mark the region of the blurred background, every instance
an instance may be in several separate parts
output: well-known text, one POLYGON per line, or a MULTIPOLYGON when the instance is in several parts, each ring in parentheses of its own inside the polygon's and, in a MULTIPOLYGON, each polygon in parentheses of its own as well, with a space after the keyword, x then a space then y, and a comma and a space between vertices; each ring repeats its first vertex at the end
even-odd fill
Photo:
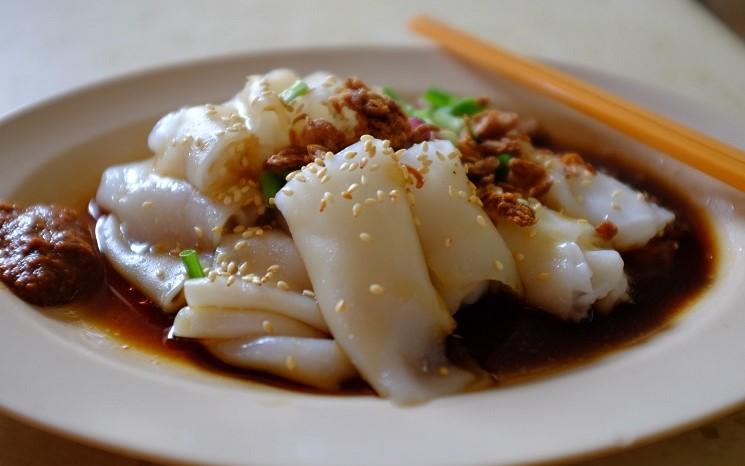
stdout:
MULTIPOLYGON (((427 13, 526 55, 592 67, 672 91, 745 120, 745 0, 542 0, 424 1, 378 0, 371 2, 331 0, 299 2, 288 0, 251 1, 247 0, 99 0, 0 0, 0 115, 88 83, 151 67, 215 56, 302 47, 343 47, 366 45, 397 47, 425 47, 429 44, 407 32, 405 21, 416 13, 427 13)), ((653 465, 745 465, 745 412, 741 412, 674 438, 583 465, 588 466, 653 465)), ((149 463, 99 451, 29 427, 0 414, 0 465, 145 465, 149 463)))
POLYGON ((153 66, 218 55, 293 47, 340 46, 371 44, 390 46, 426 46, 425 42, 406 31, 405 21, 416 13, 426 12, 522 53, 590 66, 654 84, 741 114, 745 114, 745 46, 719 17, 743 31, 744 0, 653 0, 548 0, 420 1, 380 0, 364 2, 333 0, 298 2, 290 0, 253 1, 249 0, 120 0, 0 0, 0 64, 0 113, 92 81, 153 66))

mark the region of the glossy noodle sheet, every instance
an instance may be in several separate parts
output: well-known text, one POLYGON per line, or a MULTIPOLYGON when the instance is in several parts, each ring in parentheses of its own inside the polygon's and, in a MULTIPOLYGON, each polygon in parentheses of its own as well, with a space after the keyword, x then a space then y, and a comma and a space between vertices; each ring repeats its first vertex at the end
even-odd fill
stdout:
POLYGON ((286 219, 308 271, 322 312, 334 338, 363 376, 379 394, 402 403, 420 402, 436 396, 462 389, 474 377, 451 365, 445 356, 444 341, 455 325, 445 305, 431 283, 406 191, 405 170, 393 157, 393 150, 381 141, 363 137, 361 141, 336 154, 325 157, 322 163, 310 164, 292 178, 276 197, 276 204, 286 219))

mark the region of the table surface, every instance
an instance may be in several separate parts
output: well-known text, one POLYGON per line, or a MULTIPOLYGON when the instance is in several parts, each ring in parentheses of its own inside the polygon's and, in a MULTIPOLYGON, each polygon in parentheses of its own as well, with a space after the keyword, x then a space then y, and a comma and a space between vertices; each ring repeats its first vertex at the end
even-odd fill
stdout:
MULTIPOLYGON (((598 0, 530 1, 422 1, 378 0, 373 4, 336 0, 297 3, 289 0, 254 1, 142 0, 114 1, 0 0, 0 62, 5 64, 0 75, 0 115, 45 98, 105 78, 151 66, 225 54, 295 47, 349 45, 426 45, 406 31, 405 19, 425 11, 519 52, 597 68, 670 90, 745 119, 745 45, 697 3, 689 0, 598 0)), ((651 465, 739 465, 745 463, 745 410, 670 439, 580 464, 584 466, 651 465)), ((0 414, 0 465, 99 465, 130 466, 150 463, 105 452, 32 428, 0 414)))

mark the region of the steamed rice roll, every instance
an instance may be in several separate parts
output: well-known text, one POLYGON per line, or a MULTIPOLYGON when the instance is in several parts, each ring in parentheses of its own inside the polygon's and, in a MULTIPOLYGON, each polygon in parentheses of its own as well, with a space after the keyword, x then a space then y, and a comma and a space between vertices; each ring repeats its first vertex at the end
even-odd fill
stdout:
POLYGON ((421 143, 413 146, 403 154, 400 161, 417 170, 422 177, 421 184, 409 185, 414 201, 412 209, 419 224, 417 231, 436 287, 453 314, 463 304, 472 303, 487 291, 490 281, 502 283, 519 295, 522 291, 521 282, 510 251, 482 207, 473 184, 469 182, 460 159, 460 152, 448 141, 441 140, 421 143))
POLYGON ((623 270, 623 260, 618 252, 605 245, 592 226, 585 221, 568 218, 534 201, 530 207, 535 213, 535 224, 522 226, 501 216, 497 221, 497 227, 515 257, 515 262, 525 290, 524 299, 529 304, 567 320, 578 321, 586 318, 595 303, 600 310, 606 310, 627 298, 628 281, 623 270))
POLYGON ((538 152, 533 156, 545 166, 551 177, 551 187, 541 200, 553 209, 560 210, 573 217, 587 219, 593 226, 602 228, 602 223, 612 230, 609 236, 613 246, 619 249, 627 249, 644 246, 649 240, 662 233, 664 229, 674 218, 674 213, 650 201, 645 195, 622 182, 602 172, 597 172, 577 154, 566 154, 560 157, 543 152, 538 152))
POLYGON ((341 383, 357 376, 357 371, 334 340, 325 339, 279 336, 267 336, 258 338, 244 338, 206 342, 205 346, 218 358, 234 366, 270 373, 286 379, 325 390, 336 390, 340 388, 341 383))
POLYGON ((411 211, 406 198, 404 174, 401 167, 392 157, 393 152, 387 143, 367 136, 336 155, 330 154, 320 163, 307 164, 299 173, 290 176, 290 182, 276 195, 276 205, 285 217, 307 269, 323 315, 336 341, 362 375, 380 395, 401 403, 421 402, 436 396, 460 390, 472 379, 471 375, 452 366, 445 356, 444 340, 454 327, 454 321, 431 283, 411 211))

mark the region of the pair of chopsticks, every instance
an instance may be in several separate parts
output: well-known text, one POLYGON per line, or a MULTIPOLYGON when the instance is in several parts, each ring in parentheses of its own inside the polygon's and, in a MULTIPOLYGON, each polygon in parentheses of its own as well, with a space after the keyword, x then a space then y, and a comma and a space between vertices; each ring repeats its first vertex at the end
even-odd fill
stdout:
POLYGON ((745 153, 692 129, 679 124, 550 67, 516 55, 480 39, 425 16, 418 16, 409 23, 413 30, 437 43, 445 49, 471 62, 507 77, 531 89, 563 103, 633 138, 667 154, 740 190, 745 191, 745 153))

